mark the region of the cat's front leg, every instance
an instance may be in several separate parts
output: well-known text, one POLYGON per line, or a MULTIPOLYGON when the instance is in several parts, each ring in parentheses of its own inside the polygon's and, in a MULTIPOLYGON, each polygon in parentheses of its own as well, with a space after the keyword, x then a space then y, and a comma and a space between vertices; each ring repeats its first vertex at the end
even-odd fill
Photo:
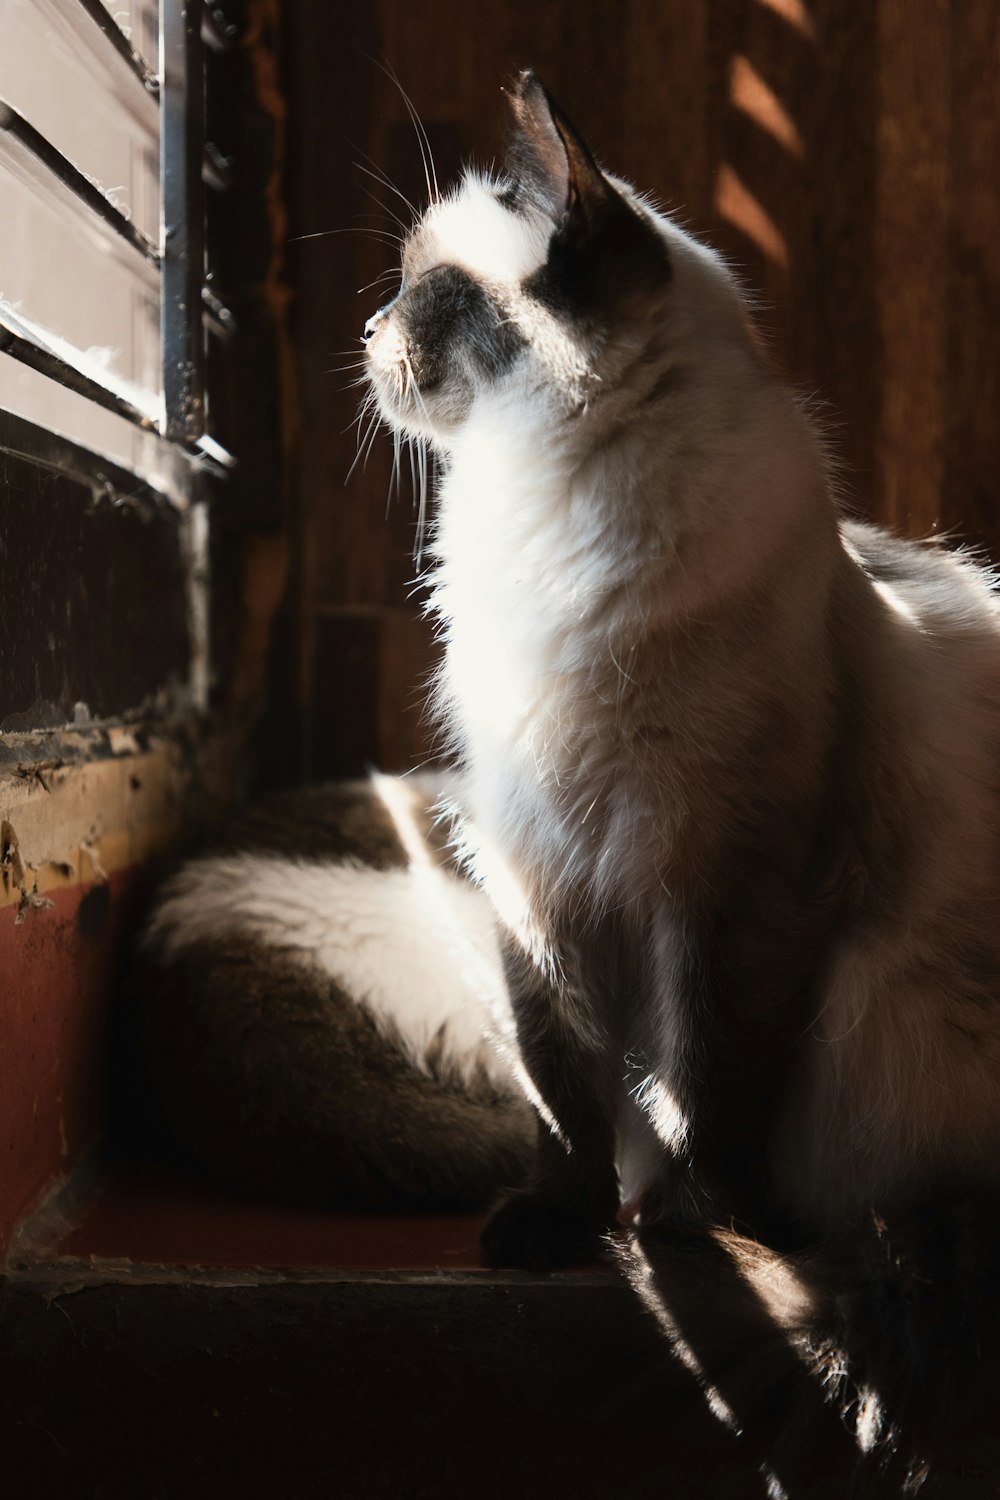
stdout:
POLYGON ((539 1115, 537 1165, 527 1185, 504 1196, 493 1209, 481 1235, 482 1252, 489 1264, 541 1269, 587 1261, 599 1253, 602 1236, 615 1221, 619 1194, 614 1158, 615 1139, 606 1084, 607 1053, 581 993, 568 979, 543 976, 511 938, 504 944, 504 960, 523 1066, 554 1124, 539 1115))

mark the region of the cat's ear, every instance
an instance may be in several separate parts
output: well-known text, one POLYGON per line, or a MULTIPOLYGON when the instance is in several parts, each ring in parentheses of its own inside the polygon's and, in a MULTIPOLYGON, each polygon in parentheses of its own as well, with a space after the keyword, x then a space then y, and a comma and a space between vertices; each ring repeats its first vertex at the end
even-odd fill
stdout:
POLYGON ((575 217, 592 222, 607 204, 610 188, 588 148, 532 70, 525 70, 519 74, 509 93, 515 126, 514 151, 516 167, 521 175, 527 174, 557 226, 565 225, 575 217))

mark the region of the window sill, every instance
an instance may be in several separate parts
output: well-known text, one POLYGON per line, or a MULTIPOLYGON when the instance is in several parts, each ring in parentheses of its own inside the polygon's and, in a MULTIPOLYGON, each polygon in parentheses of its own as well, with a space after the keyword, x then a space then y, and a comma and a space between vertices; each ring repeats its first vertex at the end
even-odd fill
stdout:
MULTIPOLYGON (((54 1210, 44 1211, 22 1228, 11 1256, 11 1270, 18 1275, 31 1268, 158 1267, 179 1271, 316 1272, 338 1277, 368 1273, 456 1275, 496 1279, 497 1273, 484 1266, 477 1246, 482 1215, 402 1215, 329 1212, 271 1204, 233 1195, 195 1176, 172 1167, 142 1163, 114 1163, 100 1170, 94 1181, 68 1191, 54 1210)), ((614 1267, 608 1262, 559 1274, 577 1283, 582 1279, 614 1280, 614 1267)))
POLYGON ((112 1171, 81 1197, 70 1222, 39 1214, 31 1237, 21 1232, 6 1279, 0 1279, 0 1435, 6 1484, 11 1494, 170 1500, 300 1500, 313 1495, 431 1500, 514 1500, 518 1497, 583 1500, 621 1493, 625 1475, 641 1481, 664 1479, 663 1493, 763 1500, 759 1478, 706 1409, 693 1379, 676 1361, 633 1295, 610 1265, 550 1275, 485 1269, 475 1250, 478 1221, 473 1217, 405 1218, 309 1213, 237 1202, 173 1174, 125 1168, 112 1171))

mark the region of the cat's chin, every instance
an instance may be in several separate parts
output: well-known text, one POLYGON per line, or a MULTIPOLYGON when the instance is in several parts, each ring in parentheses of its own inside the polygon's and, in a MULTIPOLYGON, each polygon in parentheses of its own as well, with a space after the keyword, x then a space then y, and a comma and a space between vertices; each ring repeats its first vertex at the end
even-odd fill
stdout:
POLYGON ((394 439, 402 443, 413 442, 424 444, 439 457, 446 457, 448 452, 448 440, 458 429, 458 423, 439 422, 425 413, 409 410, 402 412, 393 405, 380 399, 379 406, 382 419, 393 435, 394 439))
POLYGON ((420 388, 406 369, 391 364, 384 368, 369 357, 369 376, 382 420, 395 436, 403 440, 419 440, 441 445, 464 424, 473 403, 473 393, 460 382, 438 382, 432 389, 420 388))
POLYGON ((441 441, 443 424, 439 423, 436 412, 429 409, 430 399, 423 397, 416 398, 407 392, 404 384, 402 390, 397 388, 398 384, 391 377, 373 378, 373 385, 381 418, 394 436, 403 441, 418 440, 434 443, 441 441))

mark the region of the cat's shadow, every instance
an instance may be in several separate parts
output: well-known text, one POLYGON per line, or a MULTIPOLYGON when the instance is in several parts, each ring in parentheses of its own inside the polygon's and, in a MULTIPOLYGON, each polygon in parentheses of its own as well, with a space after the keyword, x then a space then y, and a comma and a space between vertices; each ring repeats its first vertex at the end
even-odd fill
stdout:
POLYGON ((696 1377, 717 1420, 737 1435, 748 1465, 759 1469, 774 1500, 861 1500, 905 1492, 910 1466, 895 1455, 887 1458, 876 1443, 866 1452, 866 1437, 877 1430, 877 1392, 853 1392, 853 1401, 829 1400, 832 1381, 850 1385, 849 1356, 833 1345, 797 1336, 793 1329, 796 1299, 807 1302, 810 1290, 803 1277, 791 1282, 787 1262, 776 1257, 751 1268, 720 1238, 657 1226, 634 1230, 618 1251, 629 1280, 666 1335, 676 1356, 696 1377))

